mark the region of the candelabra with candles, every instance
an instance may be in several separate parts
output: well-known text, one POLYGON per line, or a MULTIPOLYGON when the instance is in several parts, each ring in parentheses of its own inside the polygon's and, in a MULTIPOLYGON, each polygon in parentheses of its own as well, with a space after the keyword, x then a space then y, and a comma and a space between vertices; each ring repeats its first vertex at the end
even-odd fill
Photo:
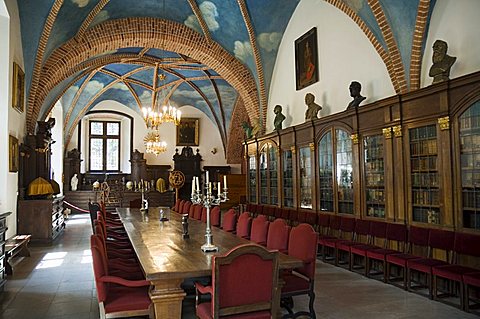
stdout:
POLYGON ((207 211, 206 234, 205 232, 206 243, 201 246, 202 251, 207 252, 218 251, 218 247, 213 244, 213 236, 211 231, 210 218, 210 207, 218 205, 229 200, 227 195, 228 195, 226 176, 224 176, 224 184, 223 191, 221 191, 221 184, 222 183, 218 182, 217 187, 217 196, 215 197, 212 193, 212 185, 209 181, 209 174, 207 170, 206 175, 205 194, 200 190, 198 177, 193 176, 192 185, 192 194, 191 199, 192 203, 201 205, 206 207, 207 211))

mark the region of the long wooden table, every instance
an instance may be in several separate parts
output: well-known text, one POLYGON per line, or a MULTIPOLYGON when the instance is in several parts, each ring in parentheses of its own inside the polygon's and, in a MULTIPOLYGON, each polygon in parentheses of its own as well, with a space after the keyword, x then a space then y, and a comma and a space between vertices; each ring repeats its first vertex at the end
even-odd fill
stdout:
MULTIPOLYGON (((159 208, 150 208, 149 213, 144 215, 139 209, 123 208, 116 208, 119 214, 143 269, 147 280, 151 282, 153 287, 150 296, 154 305, 156 318, 181 318, 182 302, 186 294, 180 286, 183 281, 187 278, 211 275, 211 257, 217 254, 223 254, 241 244, 250 242, 216 228, 212 228, 214 244, 219 247, 219 251, 215 253, 204 253, 200 248, 205 242, 205 223, 195 220, 189 219, 189 239, 183 239, 182 235, 183 231, 180 215, 172 211, 169 221, 161 222, 159 216, 159 208)), ((279 261, 280 268, 284 269, 299 267, 303 264, 300 260, 284 254, 280 254, 279 261)))

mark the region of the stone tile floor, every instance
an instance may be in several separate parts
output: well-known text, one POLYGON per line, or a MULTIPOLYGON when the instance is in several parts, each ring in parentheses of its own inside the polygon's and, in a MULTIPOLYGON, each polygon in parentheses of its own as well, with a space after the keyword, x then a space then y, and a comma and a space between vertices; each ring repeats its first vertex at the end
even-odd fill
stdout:
MULTIPOLYGON (((14 263, 14 274, 8 277, 4 292, 0 295, 0 318, 19 319, 59 318, 78 319, 99 318, 99 314, 89 248, 89 238, 91 231, 89 215, 71 215, 64 234, 49 246, 30 246, 31 257, 16 259, 14 263)), ((315 289, 316 294, 315 307, 317 318, 334 319, 381 319, 427 319, 478 318, 477 316, 463 312, 455 308, 403 290, 340 268, 317 261, 315 289)), ((184 301, 183 318, 194 318, 194 298, 190 297, 184 301)), ((308 301, 301 298, 295 298, 295 309, 308 309, 308 301)))

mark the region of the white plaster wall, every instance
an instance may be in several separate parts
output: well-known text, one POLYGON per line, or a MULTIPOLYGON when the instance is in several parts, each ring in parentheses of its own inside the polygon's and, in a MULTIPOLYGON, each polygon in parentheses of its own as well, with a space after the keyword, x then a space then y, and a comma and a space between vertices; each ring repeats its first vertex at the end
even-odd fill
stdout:
MULTIPOLYGON (((57 102, 51 112, 51 116, 50 117, 55 119, 55 124, 52 130, 52 137, 55 142, 51 147, 52 154, 51 157, 51 170, 53 179, 60 185, 60 190, 63 194, 63 159, 64 155, 63 150, 64 150, 63 139, 63 109, 61 103, 57 102)), ((49 119, 47 117, 46 121, 49 119)))
POLYGON ((1 107, 4 115, 0 121, 1 131, 0 137, 2 142, 0 148, 7 160, 0 166, 0 171, 5 172, 5 177, 0 175, 0 181, 5 182, 3 185, 9 185, 1 192, 4 197, 1 201, 0 212, 9 211, 13 212, 7 220, 8 230, 6 236, 10 237, 16 234, 16 219, 18 187, 18 172, 9 172, 8 155, 8 135, 12 135, 18 139, 21 144, 25 135, 25 123, 26 111, 20 113, 11 107, 12 102, 12 97, 11 93, 12 87, 13 62, 16 62, 24 71, 23 53, 20 35, 20 25, 17 1, 11 0, 7 0, 1 3, 0 14, 2 20, 0 28, 0 43, 2 43, 1 55, 0 60, 3 80, 0 80, 0 86, 2 91, 1 96, 6 97, 6 101, 1 102, 1 107))
POLYGON ((316 102, 324 107, 319 115, 324 116, 345 110, 351 99, 348 88, 351 81, 359 81, 362 85, 362 95, 367 97, 363 104, 375 101, 396 94, 391 82, 385 65, 363 32, 354 21, 341 11, 333 6, 323 1, 313 0, 302 0, 298 5, 287 27, 281 42, 272 78, 269 97, 266 129, 267 133, 273 130, 274 107, 277 103, 283 106, 283 113, 286 117, 283 128, 303 123, 306 107, 303 99, 307 92, 313 93, 316 97, 316 102), (295 62, 294 41, 312 28, 317 26, 319 73, 319 82, 296 92, 295 81, 295 62))
MULTIPOLYGON (((161 137, 167 144, 167 151, 157 156, 150 154, 146 154, 143 140, 148 131, 141 115, 127 107, 115 101, 102 101, 91 110, 96 111, 103 111, 112 110, 124 113, 133 117, 134 121, 133 144, 133 150, 137 149, 140 152, 145 153, 145 159, 149 165, 171 165, 173 169, 173 156, 177 147, 181 151, 182 146, 176 146, 176 126, 172 123, 165 123, 160 126, 159 131, 161 137)), ((194 151, 198 148, 203 159, 202 164, 215 166, 226 165, 225 153, 222 144, 219 132, 214 124, 204 113, 193 107, 189 106, 184 106, 180 108, 182 112, 182 117, 187 117, 199 118, 200 133, 199 138, 199 146, 193 147, 194 151), (213 148, 216 148, 216 154, 212 153, 213 148)), ((116 115, 109 115, 107 117, 94 114, 82 118, 82 128, 81 157, 83 160, 81 164, 81 172, 84 173, 87 167, 88 150, 86 140, 86 135, 88 132, 88 121, 93 116, 97 119, 112 119, 116 115)), ((126 149, 128 145, 121 145, 122 155, 121 165, 123 173, 131 173, 129 158, 130 158, 130 150, 126 149)), ((66 149, 69 150, 78 147, 76 136, 78 136, 78 128, 76 128, 72 136, 74 136, 66 149)), ((130 122, 126 120, 122 125, 122 129, 130 128, 130 122)), ((128 132, 122 131, 122 134, 131 134, 128 132)), ((237 170, 237 167, 232 167, 232 170, 237 170)), ((238 172, 242 171, 238 166, 238 172)))
POLYGON ((476 0, 437 0, 431 19, 425 50, 422 63, 422 69, 421 86, 424 87, 432 84, 432 79, 428 74, 432 64, 433 44, 437 39, 445 40, 448 45, 448 50, 447 54, 457 57, 455 64, 451 67, 450 78, 451 79, 480 70, 480 39, 478 30, 480 29, 480 20, 478 16, 480 12, 480 1, 476 0))

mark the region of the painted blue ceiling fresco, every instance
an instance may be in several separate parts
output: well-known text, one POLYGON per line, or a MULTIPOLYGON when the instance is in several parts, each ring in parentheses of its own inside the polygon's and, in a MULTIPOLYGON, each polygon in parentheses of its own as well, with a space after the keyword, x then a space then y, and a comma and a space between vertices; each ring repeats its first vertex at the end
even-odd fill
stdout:
MULTIPOLYGON (((244 0, 243 12, 239 0, 112 0, 108 1, 92 0, 38 0, 34 1, 18 1, 28 95, 36 62, 38 68, 62 45, 87 29, 109 20, 132 17, 150 17, 170 20, 184 25, 201 34, 209 37, 246 66, 260 89, 262 83, 268 93, 279 46, 288 23, 300 0, 244 0), (51 17, 53 23, 45 47, 39 45, 50 11, 61 2, 58 14, 51 17), (252 49, 253 40, 259 51, 259 56, 255 56, 252 49), (208 34, 204 34, 200 21, 208 28, 208 34), (252 25, 253 39, 249 34, 248 23, 252 25), (263 74, 259 74, 259 63, 263 74), (200 15, 195 14, 196 7, 200 15)), ((167 75, 159 95, 167 94, 172 102, 178 106, 191 105, 205 113, 217 125, 225 144, 227 139, 235 103, 239 96, 232 86, 220 77, 216 71, 208 68, 200 61, 196 61, 175 52, 164 51, 157 48, 127 47, 88 57, 87 61, 103 56, 121 54, 133 57, 123 59, 118 63, 104 65, 100 68, 86 69, 78 72, 55 87, 43 102, 37 119, 44 119, 50 107, 61 98, 65 113, 65 132, 71 130, 80 117, 102 100, 115 100, 137 111, 142 105, 151 103, 153 85, 154 61, 160 63, 161 73, 167 75)), ((408 80, 412 50, 412 42, 419 0, 400 1, 394 0, 380 0, 380 4, 396 41, 408 80)), ((367 0, 342 0, 361 20, 382 48, 388 53, 388 48, 383 34, 367 0)), ((436 3, 432 0, 430 4, 430 14, 436 3)))

